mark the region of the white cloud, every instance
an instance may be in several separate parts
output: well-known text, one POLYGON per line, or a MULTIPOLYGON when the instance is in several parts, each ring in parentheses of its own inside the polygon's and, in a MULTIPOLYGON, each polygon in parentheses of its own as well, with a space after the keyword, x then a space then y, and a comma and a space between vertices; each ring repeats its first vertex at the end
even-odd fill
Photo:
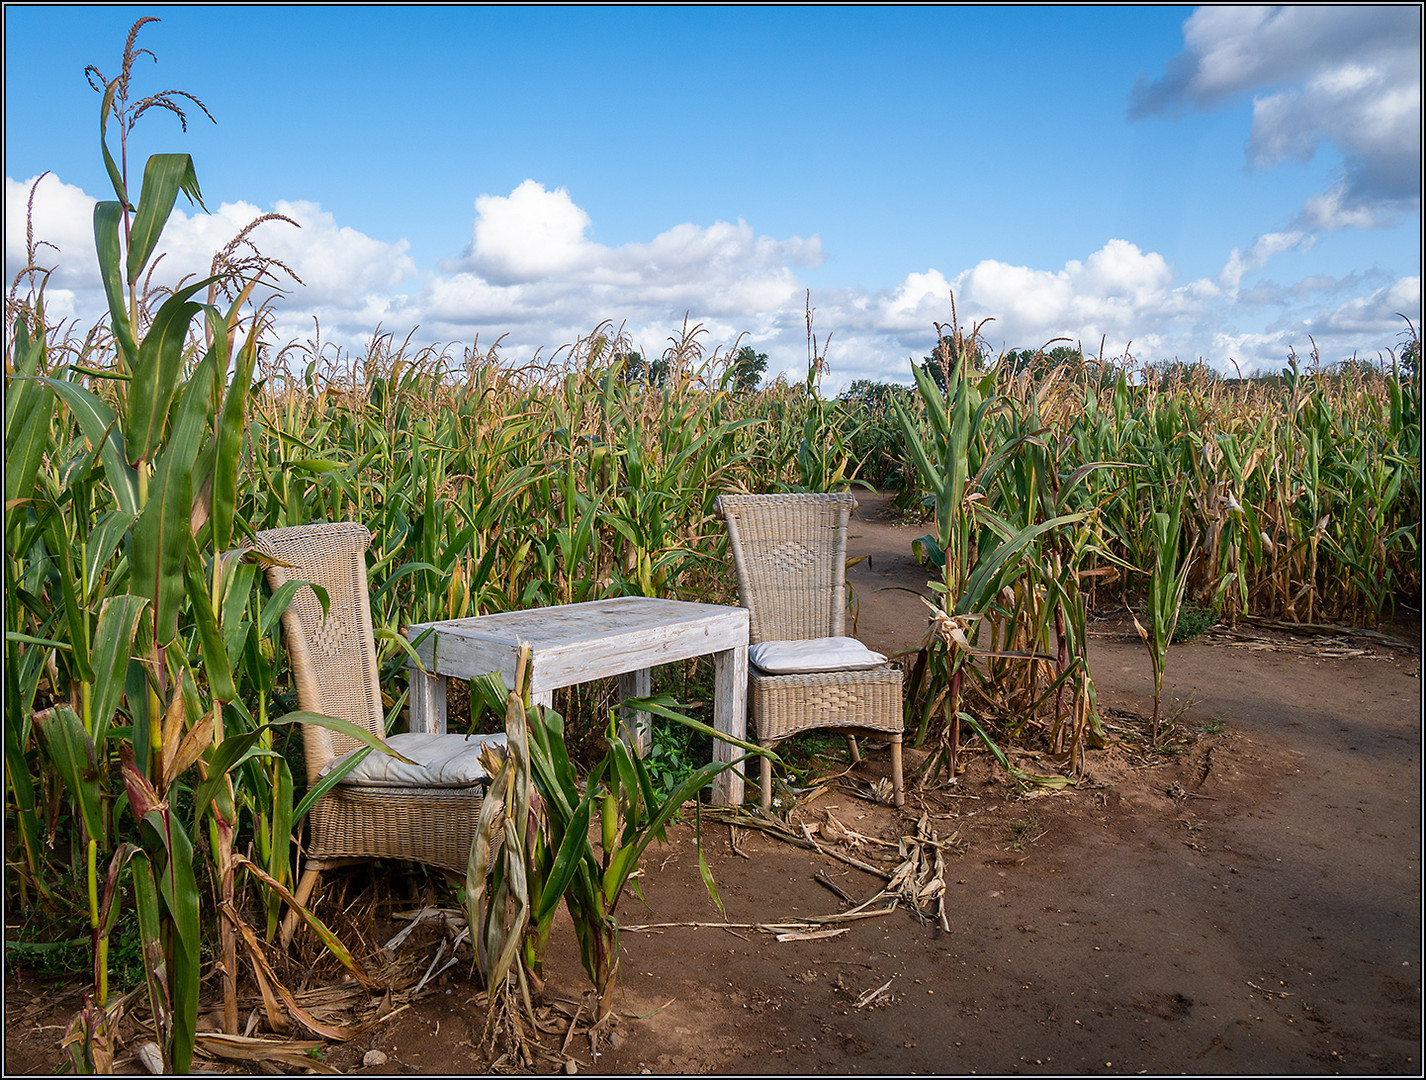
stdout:
MULTIPOLYGON (((648 355, 659 355, 685 322, 704 326, 704 350, 732 347, 739 335, 769 356, 768 377, 803 378, 807 353, 802 268, 822 263, 820 239, 760 237, 748 223, 679 224, 644 242, 611 247, 591 241, 592 222, 569 194, 528 181, 506 197, 477 199, 471 246, 463 258, 431 270, 415 266, 404 241, 387 242, 346 227, 315 203, 278 202, 270 209, 301 223, 267 222, 252 235, 263 252, 288 264, 306 283, 275 304, 277 345, 311 339, 316 316, 323 341, 360 353, 378 327, 416 346, 480 343, 486 349, 503 335, 502 354, 515 364, 551 354, 609 320, 648 355), (527 251, 516 242, 516 223, 541 238, 527 251)), ((1310 233, 1268 233, 1228 256, 1216 279, 1181 280, 1166 257, 1121 238, 1052 269, 987 260, 965 269, 927 267, 883 287, 827 290, 813 296, 816 335, 830 363, 822 388, 833 394, 857 378, 904 381, 935 342, 935 323, 950 323, 952 292, 963 329, 979 324, 991 349, 1034 347, 1064 336, 1092 353, 1132 354, 1146 360, 1205 358, 1224 370, 1279 366, 1291 347, 1305 353, 1310 332, 1328 359, 1395 342, 1402 311, 1420 325, 1419 277, 1389 280, 1371 272, 1340 278, 1318 275, 1282 285, 1250 276, 1278 253, 1310 247, 1310 233)), ((104 311, 89 225, 94 199, 51 176, 41 184, 35 202, 36 237, 60 245, 49 290, 50 314, 92 324, 104 311)), ((206 274, 213 253, 264 211, 238 202, 206 215, 175 211, 161 246, 168 252, 158 277, 169 285, 186 273, 206 274)), ((25 185, 6 179, 6 270, 11 276, 23 265, 25 185)))
POLYGON ((525 180, 507 198, 485 194, 476 199, 473 238, 464 263, 487 280, 507 285, 576 272, 588 258, 593 245, 584 236, 592 224, 588 214, 574 203, 565 187, 551 192, 533 180, 525 180))
POLYGON ((1310 320, 1306 329, 1314 338, 1320 335, 1342 336, 1359 344, 1354 347, 1371 348, 1389 339, 1406 326, 1398 314, 1407 314, 1419 328, 1419 314, 1421 307, 1421 292, 1419 275, 1402 278, 1364 297, 1353 297, 1332 310, 1310 320))
POLYGON ((1036 344, 1058 335, 1096 342, 1103 337, 1124 342, 1149 326, 1159 326, 1198 304, 1193 295, 1173 286, 1174 274, 1166 260, 1158 253, 1145 253, 1132 243, 1115 238, 1083 261, 1070 259, 1060 271, 1049 271, 1011 266, 992 260, 984 261, 955 278, 956 293, 963 321, 992 316, 998 319, 993 337, 1005 339, 1010 347, 1036 344))
POLYGON ((6 289, 27 262, 27 214, 33 189, 33 239, 36 245, 35 265, 54 269, 46 295, 50 300, 56 299, 56 291, 61 290, 72 296, 77 290, 98 286, 92 219, 96 200, 77 187, 65 183, 51 173, 41 178, 18 182, 7 176, 5 182, 5 262, 6 289))
POLYGON ((1235 247, 1230 254, 1228 260, 1219 275, 1219 283, 1230 292, 1237 292, 1245 273, 1262 268, 1272 256, 1286 251, 1310 249, 1315 241, 1311 235, 1298 231, 1265 234, 1257 238, 1247 254, 1235 247))
POLYGON ((1209 109, 1237 97, 1253 95, 1253 120, 1247 150, 1248 163, 1256 168, 1270 169, 1285 160, 1309 161, 1323 142, 1333 145, 1342 157, 1342 175, 1332 188, 1308 201, 1299 213, 1304 226, 1318 230, 1386 225, 1419 208, 1421 127, 1420 58, 1421 11, 1417 6, 1311 6, 1259 7, 1200 7, 1184 24, 1185 51, 1169 62, 1163 78, 1153 82, 1140 78, 1131 95, 1130 116, 1140 117, 1188 106, 1209 109))
POLYGON ((650 240, 611 247, 590 240, 591 219, 563 187, 550 192, 535 180, 525 180, 508 197, 483 195, 476 199, 472 240, 461 258, 440 264, 442 275, 429 278, 418 300, 444 336, 453 339, 496 321, 525 333, 541 333, 546 352, 557 334, 579 335, 604 319, 651 329, 644 339, 645 349, 662 350, 665 338, 677 331, 685 312, 694 312, 711 333, 721 329, 734 336, 745 329, 756 333, 801 300, 803 287, 794 268, 820 265, 824 257, 818 237, 779 239, 759 235, 744 221, 676 225, 650 240))
MULTIPOLYGON (((249 234, 259 251, 293 269, 303 285, 278 273, 278 281, 286 295, 284 307, 323 314, 323 326, 341 327, 353 334, 371 333, 373 316, 389 317, 402 309, 394 290, 417 273, 404 240, 388 244, 337 224, 331 214, 313 203, 278 201, 269 212, 247 203, 224 203, 210 213, 186 213, 181 199, 171 214, 150 267, 153 283, 172 286, 182 279, 208 277, 214 256, 264 213, 277 213, 297 224, 276 220, 265 221, 249 234)), ((55 268, 45 292, 47 312, 53 320, 73 318, 91 325, 106 309, 95 249, 92 220, 96 199, 53 176, 45 176, 34 191, 33 240, 48 242, 37 250, 38 265, 55 268)), ((8 284, 26 263, 26 209, 33 180, 21 183, 5 178, 5 271, 8 284)))

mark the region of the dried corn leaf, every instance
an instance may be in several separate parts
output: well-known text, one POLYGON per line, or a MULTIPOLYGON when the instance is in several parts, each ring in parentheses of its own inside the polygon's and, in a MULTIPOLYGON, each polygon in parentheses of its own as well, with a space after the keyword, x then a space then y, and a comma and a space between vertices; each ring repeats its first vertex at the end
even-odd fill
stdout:
POLYGON ((775 940, 781 942, 803 941, 830 938, 842 935, 848 931, 848 926, 815 930, 786 932, 777 934, 775 940))

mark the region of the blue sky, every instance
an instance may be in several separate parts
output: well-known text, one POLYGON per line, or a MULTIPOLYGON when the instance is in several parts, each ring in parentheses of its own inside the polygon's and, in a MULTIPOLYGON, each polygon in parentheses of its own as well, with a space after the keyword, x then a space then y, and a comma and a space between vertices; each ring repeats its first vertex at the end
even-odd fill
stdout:
POLYGON ((112 198, 97 149, 98 96, 84 80, 85 65, 116 76, 127 31, 139 16, 159 16, 139 32, 135 92, 184 89, 208 106, 216 125, 191 108, 188 133, 157 109, 138 124, 129 154, 192 153, 210 215, 181 205, 164 237, 170 278, 205 270, 211 255, 260 213, 281 213, 302 224, 264 223, 253 238, 304 280, 276 304, 278 342, 311 337, 315 315, 325 340, 359 350, 376 328, 418 342, 494 343, 512 363, 551 352, 610 319, 645 353, 658 354, 686 316, 707 328, 706 348, 742 341, 770 354, 769 374, 805 366, 804 298, 810 289, 820 341, 831 333, 826 390, 859 378, 905 381, 955 307, 995 348, 1036 347, 1059 335, 1141 361, 1204 359, 1224 370, 1280 367, 1288 352, 1377 357, 1420 317, 1420 8, 977 7, 494 8, 486 7, 6 7, 6 279, 24 266, 24 207, 35 176, 35 238, 49 241, 49 310, 88 323, 103 311, 89 222, 94 199, 112 198))

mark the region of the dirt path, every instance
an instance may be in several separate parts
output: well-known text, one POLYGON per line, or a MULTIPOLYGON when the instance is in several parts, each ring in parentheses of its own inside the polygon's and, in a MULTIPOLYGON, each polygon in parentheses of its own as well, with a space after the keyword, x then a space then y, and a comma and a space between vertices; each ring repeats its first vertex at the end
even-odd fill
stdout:
MULTIPOLYGON (((968 844, 954 869, 955 916, 950 935, 901 913, 863 922, 831 941, 782 943, 710 929, 627 935, 626 1011, 640 1015, 671 1002, 656 1018, 628 1025, 628 1039, 598 1064, 606 1071, 968 1072, 1420 1073, 1421 1053, 1421 700, 1419 654, 1383 648, 1332 658, 1317 647, 1254 648, 1245 643, 1175 646, 1167 664, 1166 698, 1192 701, 1179 723, 1209 730, 1194 753, 1153 768, 1135 767, 1118 754, 1099 755, 1087 791, 1016 800, 984 769, 971 768, 961 795, 938 819, 943 836, 958 828, 968 844), (858 1011, 854 1000, 890 979, 895 1003, 858 1011)), ((838 900, 811 877, 819 868, 859 899, 877 888, 872 877, 757 836, 740 843, 750 860, 732 856, 725 829, 708 844, 731 922, 834 911, 838 900)), ((890 652, 915 643, 926 623, 914 596, 875 589, 915 583, 918 571, 906 552, 918 530, 877 520, 878 501, 866 497, 849 553, 873 556, 850 575, 863 600, 858 632, 872 646, 890 652)), ((1101 622, 1092 643, 1092 668, 1104 707, 1147 714, 1152 691, 1145 651, 1118 619, 1101 622)), ((645 884, 651 920, 715 919, 686 852, 645 884)), ((826 796, 805 810, 811 820, 829 808, 864 832, 905 833, 882 807, 826 796)))
MULTIPOLYGON (((834 789, 792 813, 815 826, 829 812, 860 833, 894 839, 909 832, 924 809, 941 837, 957 837, 949 868, 951 933, 902 911, 856 922, 835 938, 783 942, 749 929, 676 926, 624 934, 622 1022, 597 1058, 580 1039, 569 1046, 582 1071, 776 1073, 1421 1073, 1421 705, 1419 632, 1409 650, 1358 637, 1333 643, 1262 631, 1255 642, 1230 638, 1173 647, 1167 662, 1166 699, 1188 702, 1177 723, 1203 735, 1180 756, 1149 758, 1124 747, 1091 755, 1089 780, 1074 792, 1020 797, 975 753, 952 798, 911 798, 902 813, 834 789), (890 982, 875 1003, 858 1009, 858 999, 890 982)), ((704 844, 730 924, 771 922, 845 910, 819 873, 857 901, 876 892, 881 882, 843 862, 743 829, 733 850, 728 827, 704 825, 704 844)), ((462 1073, 483 1069, 473 985, 449 975, 435 990, 361 1040, 329 1051, 329 1065, 359 1072, 363 1051, 380 1048, 388 1060, 369 1071, 462 1073)), ((864 497, 849 553, 872 555, 848 575, 861 599, 858 636, 886 653, 914 646, 925 628, 924 608, 912 593, 884 590, 925 582, 908 545, 922 530, 883 521, 878 497, 864 497)), ((650 849, 641 883, 646 906, 631 896, 619 912, 625 925, 720 921, 699 878, 690 827, 678 826, 668 847, 650 849)), ((1149 714, 1152 691, 1147 657, 1127 621, 1112 615, 1094 622, 1090 660, 1107 718, 1149 714)), ((552 992, 575 999, 587 986, 568 927, 557 926, 548 964, 552 992)), ((12 1001, 23 1002, 7 970, 7 1044, 25 1034, 12 1020, 12 1001)), ((860 777, 884 771, 885 753, 870 755, 860 777)), ((6 1070, 49 1068, 9 1058, 6 1070)), ((908 775, 921 759, 908 751, 908 775)))

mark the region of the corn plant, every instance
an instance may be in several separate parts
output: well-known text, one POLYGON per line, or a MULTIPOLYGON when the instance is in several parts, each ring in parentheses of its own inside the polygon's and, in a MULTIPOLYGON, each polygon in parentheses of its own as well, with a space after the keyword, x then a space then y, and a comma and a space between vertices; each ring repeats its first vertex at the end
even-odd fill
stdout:
POLYGON ((130 84, 142 19, 129 34, 120 74, 110 81, 89 69, 102 96, 99 142, 116 197, 94 207, 95 240, 109 311, 110 365, 94 366, 91 338, 71 364, 49 364, 40 297, 16 319, 9 343, 16 394, 28 411, 6 417, 16 437, 6 456, 33 493, 7 521, 7 549, 23 608, 40 614, 42 634, 26 633, 11 619, 6 642, 22 691, 6 701, 17 736, 7 747, 7 788, 15 796, 30 867, 35 872, 23 736, 32 729, 76 811, 87 872, 95 996, 76 1020, 71 1048, 77 1068, 102 1068, 113 1013, 108 1000, 107 946, 120 874, 127 870, 133 885, 155 1027, 168 1067, 185 1072, 191 1062, 201 975, 201 887, 193 837, 206 828, 220 913, 225 1024, 236 1033, 236 834, 239 804, 233 783, 232 725, 244 719, 234 675, 248 632, 242 620, 253 575, 240 572, 233 539, 248 391, 265 313, 242 313, 254 280, 238 283, 226 308, 194 299, 226 273, 180 286, 159 303, 139 289, 179 191, 203 205, 189 155, 163 153, 149 158, 138 199, 128 189, 127 138, 138 118, 156 106, 183 118, 182 103, 202 104, 179 90, 135 99, 130 84), (117 799, 126 806, 138 840, 115 848, 101 893, 98 856, 113 847, 117 799), (188 823, 174 805, 189 770, 202 760, 207 770, 188 823), (28 715, 38 695, 37 671, 46 671, 51 707, 28 715), (106 134, 113 119, 121 135, 118 161, 111 154, 106 134), (111 764, 117 755, 123 796, 111 787, 111 764))
MULTIPOLYGON (((1041 421, 1037 394, 1024 403, 997 391, 995 372, 976 372, 976 333, 965 339, 955 328, 940 339, 952 343, 944 375, 945 395, 926 367, 913 369, 928 431, 901 401, 892 401, 911 457, 929 494, 937 530, 915 542, 924 560, 941 569, 940 581, 932 581, 931 627, 913 665, 908 696, 908 726, 915 726, 917 744, 926 740, 939 710, 941 742, 928 765, 929 776, 956 773, 960 726, 965 722, 997 757, 1009 764, 979 720, 963 707, 968 677, 985 701, 1000 697, 1013 671, 1029 672, 1012 707, 1028 718, 1053 693, 1056 701, 1051 747, 1075 763, 1087 734, 1098 740, 1096 708, 1085 655, 1084 604, 1079 587, 1080 564, 1095 542, 1089 529, 1096 507, 1078 505, 1081 481, 1104 463, 1092 462, 1064 476, 1041 421), (1037 686, 1038 671, 1052 671, 1043 692, 1037 686), (1062 692, 1068 686, 1074 695, 1067 715, 1062 692)), ((1039 777, 1040 783, 1063 784, 1064 778, 1039 777)))
POLYGON ((1193 556, 1192 548, 1184 552, 1180 524, 1185 494, 1181 490, 1178 497, 1170 500, 1168 510, 1153 511, 1154 560, 1146 607, 1151 626, 1148 631, 1134 618, 1136 629, 1150 653, 1154 685, 1152 724, 1152 740, 1156 745, 1159 740, 1163 674, 1168 650, 1177 626, 1193 556))
MULTIPOLYGON (((555 914, 562 902, 572 918, 584 968, 596 988, 595 1026, 610 1015, 619 966, 617 906, 626 888, 634 881, 642 854, 653 841, 665 842, 667 824, 684 804, 723 771, 759 754, 777 758, 769 751, 719 733, 690 717, 670 697, 633 698, 622 709, 656 714, 710 737, 730 740, 748 753, 733 762, 712 762, 693 771, 665 794, 656 792, 643 761, 625 742, 617 709, 608 712, 604 755, 580 782, 566 746, 563 718, 555 710, 533 706, 514 689, 505 696, 507 748, 502 762, 489 761, 493 781, 481 817, 467 875, 467 908, 471 927, 479 927, 481 961, 489 995, 488 1035, 519 1043, 521 1031, 513 1014, 516 995, 530 1012, 532 987, 540 988, 543 958, 555 914), (597 812, 598 844, 589 836, 597 812), (498 829, 502 842, 497 855, 491 856, 498 829)), ((492 707, 504 689, 490 678, 476 684, 492 707)), ((699 865, 712 900, 718 903, 716 890, 700 846, 699 865)))

